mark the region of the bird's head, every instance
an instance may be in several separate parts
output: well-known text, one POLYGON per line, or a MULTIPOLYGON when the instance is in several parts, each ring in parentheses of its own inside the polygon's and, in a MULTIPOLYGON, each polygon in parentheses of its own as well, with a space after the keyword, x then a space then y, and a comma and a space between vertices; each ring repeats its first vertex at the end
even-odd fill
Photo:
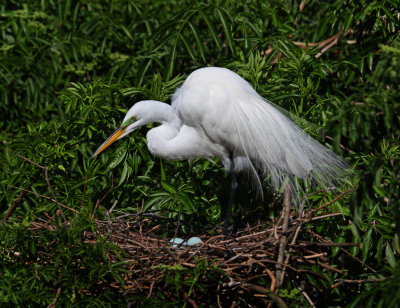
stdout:
POLYGON ((146 105, 146 101, 140 101, 131 107, 125 116, 120 127, 103 142, 98 148, 92 156, 94 157, 101 153, 113 143, 117 140, 129 134, 138 128, 148 123, 147 118, 148 120, 148 105, 146 105))
POLYGON ((92 156, 93 158, 102 152, 113 143, 117 140, 129 134, 138 128, 151 122, 160 122, 165 121, 172 108, 167 104, 156 101, 147 100, 138 102, 132 106, 126 114, 119 128, 104 142, 100 146, 95 152, 92 156))

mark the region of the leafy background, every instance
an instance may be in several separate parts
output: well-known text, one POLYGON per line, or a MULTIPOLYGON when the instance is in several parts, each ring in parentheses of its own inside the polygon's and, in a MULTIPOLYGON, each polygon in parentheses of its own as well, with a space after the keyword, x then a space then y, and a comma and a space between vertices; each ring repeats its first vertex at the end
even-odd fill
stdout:
MULTIPOLYGON (((60 289, 57 305, 93 306, 124 305, 133 299, 119 294, 111 288, 105 290, 100 282, 122 281, 123 263, 109 263, 104 252, 118 249, 103 239, 92 245, 83 244, 83 231, 95 229, 94 219, 103 218, 107 209, 117 202, 117 208, 128 213, 143 210, 166 209, 165 215, 196 220, 205 226, 220 224, 223 184, 226 177, 220 163, 200 160, 185 162, 162 161, 150 155, 145 144, 145 128, 118 143, 96 159, 90 159, 91 154, 117 126, 127 109, 140 99, 154 99, 168 102, 173 91, 193 69, 206 66, 223 66, 236 71, 251 83, 261 95, 315 125, 324 127, 324 135, 318 139, 347 159, 355 167, 354 190, 350 196, 331 205, 330 209, 344 215, 313 223, 311 227, 334 241, 363 243, 347 251, 371 267, 348 263, 348 279, 368 279, 389 278, 380 282, 330 288, 327 282, 321 303, 332 305, 376 305, 394 306, 400 301, 399 228, 400 210, 399 127, 400 81, 399 1, 339 0, 332 3, 328 1, 169 1, 10 1, 0 3, 0 210, 4 218, 13 204, 17 209, 0 228, 1 253, 0 302, 12 305, 49 305, 60 289), (59 228, 34 234, 29 229, 31 222, 53 218, 59 228), (310 43, 319 43, 337 34, 337 42, 325 50, 310 43), (51 252, 53 263, 40 262, 38 251, 51 252), (57 202, 79 212, 64 209, 65 219, 60 213, 57 202), (65 228, 64 219, 70 221, 69 228, 65 228), (24 157, 48 170, 26 161, 24 157), (51 193, 46 176, 53 189, 51 193)), ((317 206, 334 198, 333 191, 314 194, 310 206, 317 206)), ((266 217, 276 215, 266 204, 273 201, 267 200, 258 208, 266 217)), ((332 249, 330 264, 343 260, 342 252, 332 249)), ((284 287, 290 295, 292 287, 288 282, 284 287)), ((317 186, 306 192, 318 191, 317 186)))

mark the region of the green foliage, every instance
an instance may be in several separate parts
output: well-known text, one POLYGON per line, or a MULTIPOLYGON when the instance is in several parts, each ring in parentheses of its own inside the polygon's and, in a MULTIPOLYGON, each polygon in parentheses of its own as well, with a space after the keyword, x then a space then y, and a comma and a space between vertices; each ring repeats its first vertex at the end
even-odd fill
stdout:
MULTIPOLYGON (((146 147, 145 128, 116 144, 96 159, 90 158, 94 151, 120 124, 127 109, 137 100, 154 99, 168 102, 173 92, 193 69, 209 65, 229 67, 247 79, 261 95, 311 123, 308 127, 324 127, 320 141, 340 154, 354 165, 356 177, 350 180, 356 189, 350 196, 330 205, 329 210, 344 214, 307 225, 336 242, 353 241, 364 245, 347 250, 354 256, 373 268, 375 273, 337 248, 332 249, 331 264, 349 269, 347 279, 371 279, 394 276, 381 282, 330 288, 337 277, 314 267, 326 280, 310 276, 309 281, 324 297, 315 296, 318 302, 327 305, 361 304, 396 306, 400 244, 400 181, 399 158, 400 51, 398 1, 342 0, 333 2, 307 1, 302 9, 299 1, 170 1, 17 1, 13 0, 0 4, 0 209, 4 216, 25 188, 15 213, 1 227, 0 302, 17 305, 31 302, 41 306, 50 304, 61 287, 58 305, 102 306, 111 303, 127 304, 128 300, 107 287, 109 281, 121 282, 122 264, 107 262, 103 251, 117 249, 100 237, 93 246, 82 242, 82 232, 93 229, 93 218, 104 218, 105 211, 116 202, 124 212, 133 213, 143 205, 144 210, 165 210, 165 215, 206 226, 220 223, 224 173, 220 163, 200 160, 185 162, 162 161, 151 156, 146 147), (43 170, 20 157, 25 157, 48 170, 48 178, 58 202, 80 212, 79 214, 64 208, 64 214, 72 222, 68 228, 62 226, 57 203, 43 197, 53 198, 43 170), (57 216, 54 230, 32 232, 27 229, 31 222, 57 216), (325 50, 311 44, 321 42, 339 32, 337 43, 325 50)), ((200 260, 196 269, 164 268, 166 283, 174 289, 179 303, 183 305, 181 287, 188 292, 202 292, 201 276, 218 271, 200 260)), ((317 207, 332 200, 336 195, 328 190, 309 196, 309 206, 317 207)), ((304 299, 288 281, 279 294, 290 302, 304 299)), ((255 219, 276 214, 263 204, 250 195, 249 202, 259 208, 255 219)), ((162 293, 152 303, 164 304, 162 293)), ((306 187, 305 193, 314 193, 318 187, 306 187)))
POLYGON ((283 289, 279 291, 279 296, 283 299, 284 299, 287 304, 291 307, 304 307, 308 305, 308 303, 304 297, 298 289, 293 288, 290 291, 286 289, 283 289))
POLYGON ((118 302, 118 295, 112 289, 108 289, 107 281, 114 280, 123 284, 121 274, 127 270, 123 268, 124 261, 110 263, 107 257, 106 251, 115 251, 116 255, 120 254, 119 248, 99 236, 95 239, 93 244, 83 243, 82 230, 93 228, 91 221, 82 215, 71 222, 71 227, 67 229, 60 224, 57 229, 41 231, 33 233, 27 229, 28 223, 1 226, 3 230, 0 237, 2 249, 1 262, 3 268, 1 277, 0 296, 2 304, 10 306, 28 306, 37 305, 44 306, 50 304, 56 295, 56 290, 60 289, 61 295, 59 305, 76 305, 83 306, 87 305, 103 307, 103 301, 108 301, 112 298, 118 302))
POLYGON ((190 297, 193 292, 201 292, 205 294, 213 287, 209 285, 206 286, 201 283, 201 279, 206 280, 209 284, 209 281, 214 281, 216 285, 220 280, 221 276, 223 276, 224 272, 220 270, 215 266, 210 265, 207 259, 199 260, 195 255, 195 269, 190 269, 178 264, 172 266, 168 265, 164 265, 154 266, 153 269, 164 271, 164 279, 168 287, 173 289, 176 299, 175 305, 178 304, 183 304, 183 307, 186 307, 186 301, 183 301, 185 295, 190 297))

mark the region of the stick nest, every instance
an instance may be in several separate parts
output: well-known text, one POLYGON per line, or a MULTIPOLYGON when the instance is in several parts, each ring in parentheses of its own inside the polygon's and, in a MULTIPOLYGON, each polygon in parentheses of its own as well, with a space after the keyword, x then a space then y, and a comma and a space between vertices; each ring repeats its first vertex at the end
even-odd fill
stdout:
MULTIPOLYGON (((279 293, 285 280, 290 281, 304 301, 313 307, 315 298, 323 296, 323 290, 310 283, 310 279, 306 279, 306 274, 326 281, 327 279, 321 272, 336 273, 336 277, 343 277, 347 269, 340 269, 329 264, 328 258, 332 247, 337 247, 350 255, 343 247, 358 246, 354 243, 334 243, 320 236, 305 226, 311 221, 341 215, 337 213, 313 216, 318 209, 307 212, 290 212, 290 205, 286 204, 280 220, 266 222, 240 230, 233 236, 225 236, 217 228, 201 236, 202 243, 196 246, 179 245, 175 247, 171 246, 170 238, 165 238, 165 219, 154 213, 141 213, 133 215, 125 215, 104 221, 97 221, 98 228, 97 232, 85 232, 85 240, 88 244, 95 243, 98 235, 104 236, 126 253, 125 260, 128 264, 129 273, 124 275, 124 286, 113 282, 112 287, 117 288, 122 295, 133 294, 138 295, 138 301, 134 305, 145 304, 146 299, 162 294, 162 298, 169 301, 184 300, 193 307, 202 304, 224 307, 231 307, 234 303, 240 306, 257 307, 261 305, 286 307, 285 299, 279 293)), ((108 258, 113 262, 121 261, 111 252, 108 258)), ((168 223, 180 227, 181 222, 170 219, 168 223)), ((338 279, 331 289, 341 284, 341 279, 338 279)))

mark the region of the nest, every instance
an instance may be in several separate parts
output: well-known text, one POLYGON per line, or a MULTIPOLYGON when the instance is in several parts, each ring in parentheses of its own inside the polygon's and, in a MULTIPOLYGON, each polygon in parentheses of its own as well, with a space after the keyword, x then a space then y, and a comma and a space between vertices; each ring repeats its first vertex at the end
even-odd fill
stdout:
MULTIPOLYGON (((351 280, 343 279, 348 269, 343 265, 347 262, 336 262, 341 266, 329 264, 329 257, 333 247, 338 247, 341 251, 355 262, 367 267, 374 272, 372 268, 343 248, 360 245, 356 243, 335 243, 313 231, 308 225, 313 221, 342 215, 342 213, 330 213, 326 210, 329 205, 342 198, 355 188, 351 188, 324 205, 306 212, 302 207, 296 211, 291 211, 288 189, 284 193, 282 214, 277 221, 265 221, 254 226, 241 229, 233 237, 221 234, 221 229, 215 228, 198 234, 199 229, 192 228, 203 241, 199 246, 172 246, 169 239, 164 236, 171 225, 178 231, 183 221, 175 219, 168 219, 156 213, 147 213, 125 214, 111 218, 111 213, 116 203, 106 212, 107 220, 96 220, 96 232, 85 232, 84 239, 87 244, 96 243, 98 235, 105 238, 125 252, 124 260, 128 270, 123 277, 124 283, 111 282, 111 287, 115 288, 123 295, 138 299, 130 303, 135 306, 149 304, 152 298, 160 298, 164 304, 168 302, 189 304, 193 307, 200 305, 224 307, 247 306, 247 307, 274 306, 287 307, 286 297, 281 294, 285 281, 290 283, 292 289, 296 289, 309 306, 315 306, 315 302, 323 304, 326 289, 311 283, 309 277, 315 277, 314 281, 328 280, 321 272, 334 274, 337 278, 329 287, 335 288, 344 283, 357 284, 380 281, 377 279, 351 280)), ((67 227, 69 223, 62 209, 80 213, 58 201, 51 186, 46 168, 24 157, 18 156, 44 170, 44 174, 52 198, 37 193, 26 188, 17 187, 21 192, 3 218, 1 223, 5 222, 15 210, 25 193, 31 193, 56 203, 58 207, 57 215, 61 215, 67 227)), ((33 222, 30 227, 31 231, 43 229, 51 230, 57 227, 51 224, 54 218, 49 216, 49 220, 44 222, 33 222)), ((107 256, 110 262, 120 262, 120 257, 111 249, 107 256)), ((61 290, 59 286, 56 297, 48 307, 54 307, 61 290)), ((104 199, 108 192, 96 204, 95 211, 104 199)))
MULTIPOLYGON (((318 292, 314 286, 307 285, 305 275, 310 275, 320 279, 327 280, 321 273, 310 268, 316 267, 327 272, 334 272, 340 278, 347 272, 329 264, 328 257, 332 247, 338 247, 350 255, 343 247, 356 246, 356 243, 333 243, 304 226, 307 222, 342 215, 341 213, 333 213, 314 216, 329 204, 308 212, 290 212, 290 204, 286 204, 281 217, 276 221, 264 222, 252 227, 248 226, 232 236, 224 236, 219 228, 211 230, 206 234, 199 236, 203 242, 197 246, 171 245, 170 239, 162 236, 166 223, 163 217, 155 213, 128 214, 104 221, 97 221, 98 229, 96 233, 90 232, 85 233, 85 242, 94 244, 99 233, 127 253, 125 260, 129 265, 129 274, 124 275, 125 285, 113 283, 112 287, 117 288, 123 295, 136 294, 140 299, 134 305, 145 304, 144 298, 150 298, 158 293, 171 302, 184 299, 195 308, 199 304, 216 305, 222 307, 230 307, 235 303, 240 306, 257 307, 261 305, 286 307, 285 300, 278 295, 285 280, 289 280, 297 288, 309 305, 314 306, 313 293, 318 292), (171 278, 178 274, 180 279, 189 281, 186 285, 178 290, 171 285, 171 278), (302 238, 314 239, 312 241, 300 240, 302 238), (198 282, 201 282, 201 288, 196 288, 198 282)), ((168 224, 172 224, 179 228, 181 221, 169 219, 168 224)), ((120 261, 112 252, 108 257, 113 262, 120 261)), ((344 280, 338 279, 332 288, 341 284, 344 280)))

